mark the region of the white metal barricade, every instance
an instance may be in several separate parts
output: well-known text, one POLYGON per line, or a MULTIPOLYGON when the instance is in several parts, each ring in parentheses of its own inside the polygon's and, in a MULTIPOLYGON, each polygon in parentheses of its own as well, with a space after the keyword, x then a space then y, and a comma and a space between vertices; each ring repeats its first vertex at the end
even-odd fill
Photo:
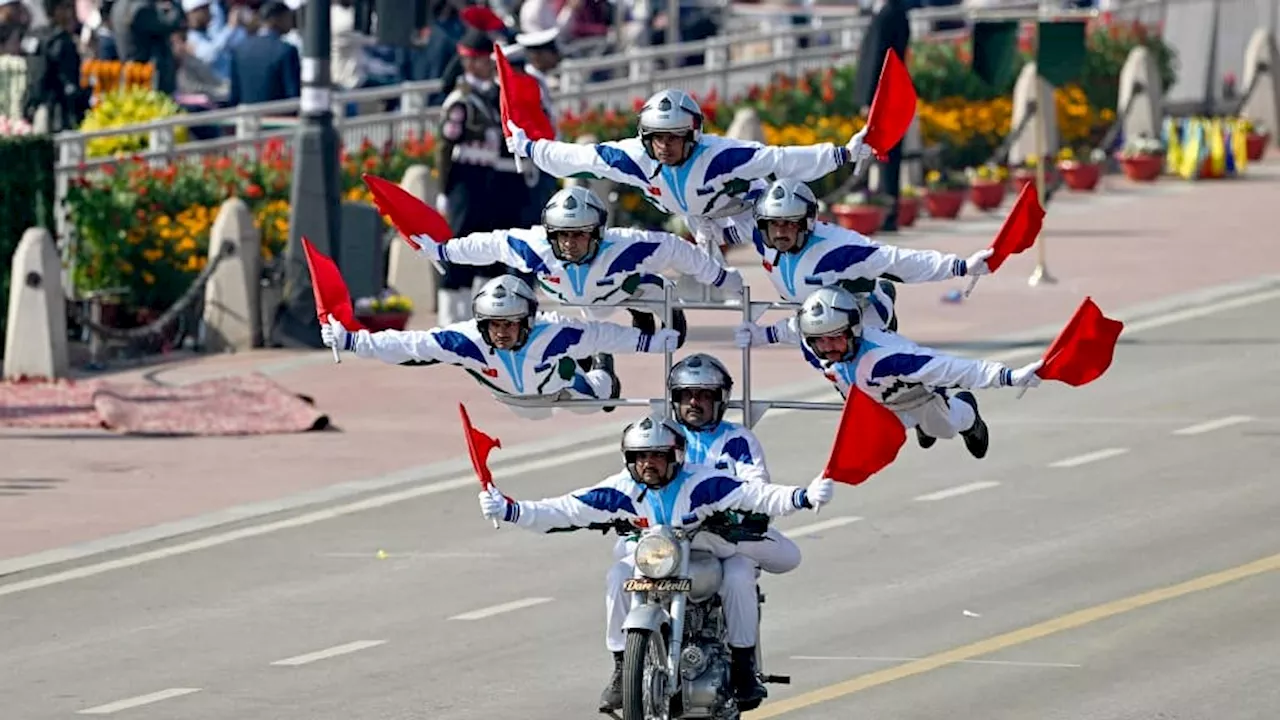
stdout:
MULTIPOLYGON (((724 310, 741 312, 744 322, 754 322, 770 310, 797 310, 801 303, 770 301, 750 301, 750 288, 744 286, 741 300, 720 303, 676 298, 674 282, 665 285, 664 300, 629 300, 606 307, 661 310, 666 328, 672 327, 674 310, 724 310)), ((823 402, 770 399, 755 400, 752 396, 751 383, 751 347, 742 349, 740 379, 741 395, 739 400, 730 400, 726 407, 741 411, 743 425, 751 429, 771 409, 842 411, 844 402, 823 402)), ((650 407, 654 412, 670 418, 671 410, 667 397, 645 398, 584 399, 556 396, 517 396, 494 394, 498 401, 514 408, 631 407, 650 407)), ((673 364, 673 352, 664 352, 664 388, 673 364)), ((601 309, 601 305, 561 303, 561 307, 576 307, 601 309)))

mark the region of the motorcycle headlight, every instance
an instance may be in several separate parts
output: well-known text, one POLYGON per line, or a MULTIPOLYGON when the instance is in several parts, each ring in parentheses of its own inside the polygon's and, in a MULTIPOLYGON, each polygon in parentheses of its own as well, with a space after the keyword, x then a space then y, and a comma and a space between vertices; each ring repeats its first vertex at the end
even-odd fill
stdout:
POLYGON ((679 563, 679 549, 676 543, 670 538, 660 535, 649 535, 640 539, 635 550, 635 566, 647 577, 661 579, 669 577, 677 570, 679 563))

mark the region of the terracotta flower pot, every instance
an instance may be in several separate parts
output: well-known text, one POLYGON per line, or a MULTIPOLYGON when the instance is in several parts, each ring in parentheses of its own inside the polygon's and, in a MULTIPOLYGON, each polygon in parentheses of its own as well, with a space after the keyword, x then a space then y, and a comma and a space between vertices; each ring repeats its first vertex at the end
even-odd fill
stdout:
POLYGON ((865 235, 872 235, 881 228, 886 212, 885 208, 874 205, 854 205, 838 204, 832 206, 831 210, 839 225, 843 227, 865 235))
POLYGON ((378 312, 380 313, 362 314, 356 314, 357 320, 372 332, 384 330, 404 330, 411 315, 409 312, 378 312))
POLYGON ((1139 182, 1151 182, 1160 176, 1164 163, 1164 157, 1157 155, 1136 155, 1121 158, 1121 164, 1126 175, 1129 179, 1139 182))
POLYGON ((1074 191, 1093 191, 1099 182, 1101 175, 1101 165, 1068 161, 1060 164, 1059 169, 1067 186, 1074 191))
MULTIPOLYGON (((1034 169, 1022 169, 1015 171, 1011 179, 1013 193, 1016 195, 1020 193, 1023 187, 1029 185, 1035 188, 1036 174, 1034 169)), ((1055 179, 1055 174, 1052 169, 1046 168, 1045 175, 1045 181, 1048 186, 1052 186, 1055 179)))
POLYGON ((966 197, 966 190, 937 190, 927 192, 924 196, 925 207, 931 217, 942 219, 953 219, 957 217, 962 207, 966 197))
POLYGON ((914 224, 919 214, 920 202, 919 197, 899 197, 897 222, 899 227, 910 227, 914 224))
POLYGON ((1265 155, 1270 138, 1270 133, 1262 134, 1251 132, 1246 136, 1246 156, 1248 161, 1253 162, 1261 160, 1265 155))
POLYGON ((983 211, 989 211, 1000 206, 1005 196, 1005 184, 998 181, 980 180, 973 183, 969 189, 969 199, 975 207, 983 211))

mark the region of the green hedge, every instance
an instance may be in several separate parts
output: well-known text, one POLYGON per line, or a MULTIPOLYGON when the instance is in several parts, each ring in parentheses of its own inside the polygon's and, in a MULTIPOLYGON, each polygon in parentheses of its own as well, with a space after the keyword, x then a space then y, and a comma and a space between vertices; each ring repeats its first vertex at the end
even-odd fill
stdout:
POLYGON ((23 234, 28 228, 42 226, 53 232, 55 194, 54 171, 55 163, 54 144, 51 136, 45 135, 11 137, 0 139, 0 356, 3 356, 3 341, 7 319, 12 258, 23 234))

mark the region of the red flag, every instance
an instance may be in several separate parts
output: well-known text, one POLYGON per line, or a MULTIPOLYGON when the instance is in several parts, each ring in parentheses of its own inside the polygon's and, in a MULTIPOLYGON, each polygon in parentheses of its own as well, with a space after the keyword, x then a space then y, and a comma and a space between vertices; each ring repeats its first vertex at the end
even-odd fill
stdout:
POLYGON ((555 127, 544 111, 541 87, 533 77, 511 67, 500 47, 496 46, 494 50, 500 91, 500 103, 501 117, 504 136, 509 137, 511 133, 507 126, 509 120, 524 130, 530 140, 547 139, 555 139, 555 127))
POLYGON ((876 91, 870 108, 864 142, 873 149, 881 160, 886 159, 889 151, 899 143, 907 131, 917 109, 918 97, 909 73, 895 51, 890 49, 885 56, 876 91))
POLYGON ((449 240, 453 234, 448 222, 440 213, 406 190, 393 182, 371 174, 363 174, 362 178, 373 195, 375 204, 380 212, 388 217, 407 243, 415 250, 421 249, 421 245, 416 238, 427 237, 437 243, 443 243, 449 240))
POLYGON ((1071 386, 1080 386, 1091 382, 1104 374, 1112 363, 1115 347, 1124 326, 1123 322, 1105 317, 1090 297, 1086 297, 1069 322, 1044 355, 1044 365, 1036 371, 1042 379, 1058 380, 1071 386))
POLYGON ((460 18, 463 23, 484 33, 492 33, 501 31, 505 29, 505 24, 499 16, 490 8, 478 5, 471 5, 460 10, 460 18))
POLYGON ((492 437, 475 428, 471 423, 464 405, 459 402, 459 410, 471 461, 483 489, 487 491, 493 485, 492 476, 487 464, 488 456, 492 449, 501 447, 500 440, 492 437))
POLYGON ((1038 194, 1033 183, 1025 183, 1022 188, 1014 206, 1007 216, 991 246, 993 253, 986 261, 987 266, 991 272, 995 272, 1010 255, 1020 253, 1032 247, 1042 227, 1045 212, 1039 203, 1038 194))
POLYGON ((835 481, 852 485, 861 483, 893 462, 906 439, 905 427, 896 414, 856 388, 850 388, 824 475, 835 481))
POLYGON ((322 325, 328 324, 328 315, 332 314, 347 330, 353 332, 364 328, 355 318, 349 292, 340 272, 335 263, 315 248, 304 235, 302 240, 312 284, 318 319, 322 325))

